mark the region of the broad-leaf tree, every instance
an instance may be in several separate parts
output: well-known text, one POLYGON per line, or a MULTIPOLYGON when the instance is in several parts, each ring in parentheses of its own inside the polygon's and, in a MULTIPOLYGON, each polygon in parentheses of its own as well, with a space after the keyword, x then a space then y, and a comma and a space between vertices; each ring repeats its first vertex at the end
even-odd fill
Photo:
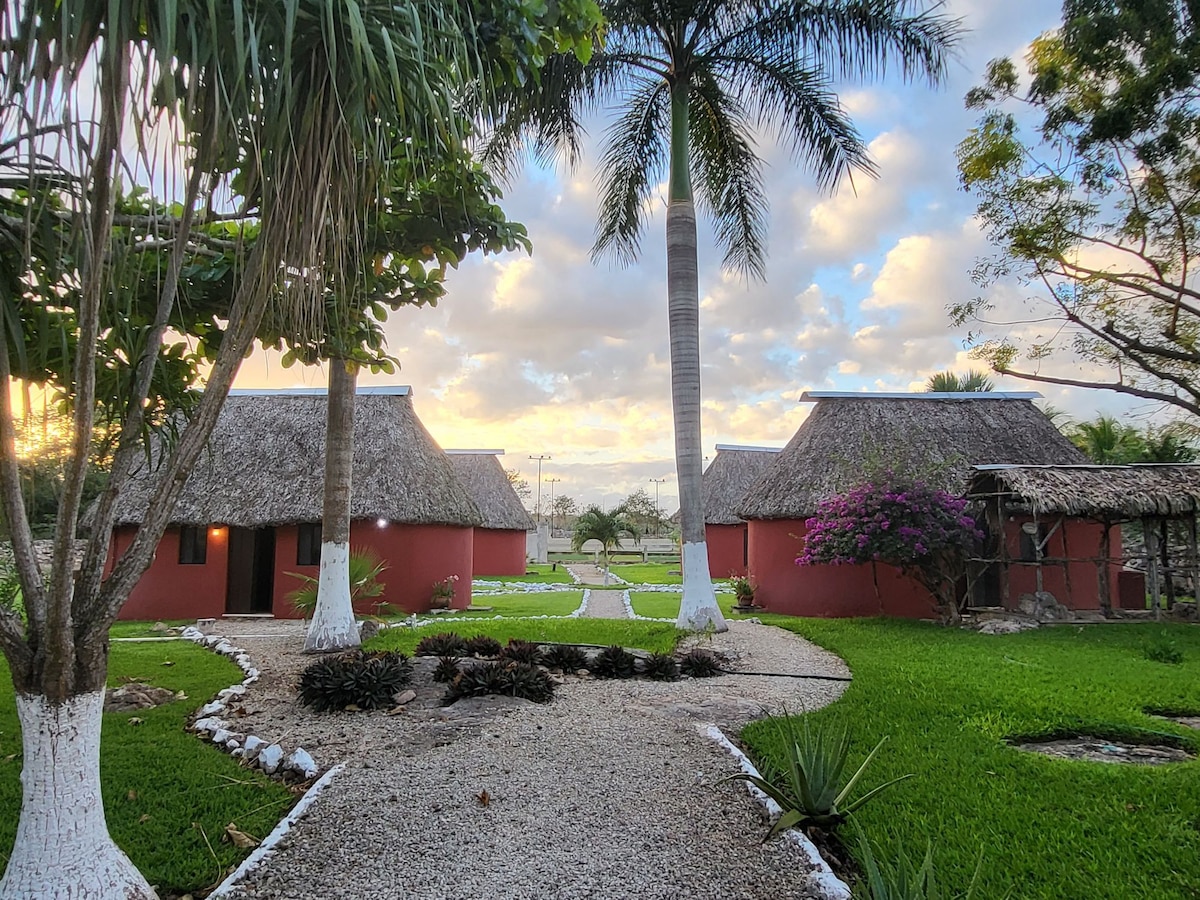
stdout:
POLYGON ((995 252, 977 263, 976 280, 985 285, 1016 282, 1028 291, 1025 310, 1001 309, 986 295, 951 308, 955 323, 975 323, 977 353, 998 371, 1039 382, 1103 389, 1171 404, 1200 415, 1200 292, 1194 276, 1200 218, 1200 113, 1194 100, 1200 84, 1200 28, 1192 5, 1168 0, 1070 0, 1063 5, 1064 26, 1034 41, 1026 58, 1029 80, 1021 78, 1018 64, 1005 58, 990 63, 984 84, 967 95, 967 106, 985 111, 981 121, 958 148, 962 185, 979 200, 978 211, 995 252), (1073 356, 1086 364, 1068 375, 1046 370, 1046 361, 1073 356))
POLYGON ((675 450, 680 503, 684 584, 678 624, 689 629, 725 628, 709 576, 702 499, 701 396, 696 201, 711 215, 726 267, 757 278, 765 275, 767 198, 762 183, 763 163, 754 146, 764 134, 777 135, 823 188, 832 188, 853 172, 874 173, 864 145, 833 90, 833 79, 861 79, 879 75, 890 65, 906 78, 940 79, 958 32, 956 23, 909 0, 678 0, 610 0, 600 3, 609 24, 605 46, 584 65, 570 56, 552 58, 540 83, 514 97, 507 116, 488 147, 493 160, 512 166, 525 146, 546 157, 562 152, 572 164, 579 156, 584 118, 605 105, 616 107, 598 166, 603 192, 594 253, 634 260, 659 181, 667 176, 666 221, 668 301, 675 450))
MULTIPOLYGON (((518 1, 457 4, 314 0, 153 0, 23 0, 7 7, 0 25, 1 152, 21 156, 18 177, 3 179, 0 194, 18 205, 28 195, 25 215, 4 220, 5 237, 15 235, 22 256, 0 272, 0 503, 9 526, 26 615, 0 607, 0 644, 11 670, 23 735, 22 805, 16 842, 0 886, 0 897, 142 898, 154 892, 109 837, 100 796, 99 741, 110 625, 153 557, 183 485, 207 442, 235 375, 273 301, 290 308, 290 321, 310 319, 318 332, 327 294, 345 294, 362 246, 364 214, 389 163, 387 134, 404 133, 429 154, 458 147, 456 101, 492 43, 505 41, 502 24, 513 24, 543 54, 558 48, 558 40, 537 30, 536 12, 518 1), (211 360, 204 391, 171 441, 156 445, 156 486, 135 538, 105 575, 117 497, 144 453, 148 417, 163 410, 156 377, 171 356, 164 347, 199 229, 224 196, 259 223, 251 230, 234 227, 219 250, 233 257, 230 306, 204 337, 211 360), (43 316, 69 306, 68 370, 51 371, 48 381, 72 410, 70 449, 64 468, 50 572, 39 571, 20 491, 12 417, 12 379, 24 364, 9 346, 27 347, 43 316), (141 285, 155 297, 153 311, 111 371, 100 365, 126 296, 115 272, 130 251, 144 252, 159 246, 166 262, 141 285), (143 217, 124 229, 118 211, 122 171, 180 174, 182 200, 168 215, 143 217), (107 486, 91 514, 90 531, 79 572, 72 565, 94 426, 98 413, 112 417, 116 436, 107 486), (159 169, 154 127, 181 156, 159 169), (139 166, 127 166, 122 153, 138 146, 139 166)), ((593 20, 588 2, 577 0, 555 10, 567 20, 593 20)))

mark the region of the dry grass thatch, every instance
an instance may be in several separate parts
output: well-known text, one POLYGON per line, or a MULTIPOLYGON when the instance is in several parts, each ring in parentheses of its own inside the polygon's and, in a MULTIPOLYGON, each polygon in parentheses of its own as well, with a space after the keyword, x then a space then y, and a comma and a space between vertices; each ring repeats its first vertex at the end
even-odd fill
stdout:
POLYGON ((743 498, 763 473, 777 459, 778 449, 740 447, 735 445, 718 445, 716 456, 704 472, 703 483, 705 522, 711 525, 737 525, 743 522, 736 511, 743 498))
POLYGON ((1200 509, 1200 465, 1159 464, 1115 465, 982 467, 973 473, 968 496, 981 499, 1007 493, 1013 503, 1036 514, 1061 514, 1111 520, 1152 516, 1187 515, 1200 509))
POLYGON ((820 399, 810 415, 739 506, 737 513, 747 519, 802 519, 814 514, 820 500, 845 491, 877 473, 890 471, 924 480, 957 494, 965 493, 972 465, 994 463, 1027 464, 1078 464, 1087 460, 1028 399, 978 394, 952 398, 918 394, 879 396, 864 394, 820 399))
POLYGON ((458 479, 480 510, 483 528, 527 531, 536 528, 533 518, 524 507, 508 479, 495 452, 448 450, 447 454, 458 479))
MULTIPOLYGON (((324 392, 233 392, 228 398, 206 450, 186 484, 171 522, 189 525, 225 524, 250 528, 321 520, 327 400, 324 392)), ((472 526, 480 523, 479 511, 456 477, 448 459, 416 416, 408 389, 361 389, 356 400, 351 514, 354 519, 380 518, 400 524, 432 524, 472 526)), ((155 476, 148 468, 132 480, 119 501, 117 524, 137 524, 146 508, 155 476)))

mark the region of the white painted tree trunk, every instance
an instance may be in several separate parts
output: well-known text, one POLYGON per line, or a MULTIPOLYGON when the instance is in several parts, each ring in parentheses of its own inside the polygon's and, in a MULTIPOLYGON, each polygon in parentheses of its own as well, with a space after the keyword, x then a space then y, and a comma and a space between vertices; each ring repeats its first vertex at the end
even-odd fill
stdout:
POLYGON ((353 609, 350 591, 349 560, 349 543, 323 542, 321 550, 317 604, 305 638, 304 653, 332 652, 360 646, 359 632, 353 609))
POLYGON ((682 559, 683 589, 680 612, 677 621, 678 628, 700 632, 711 628, 718 632, 726 632, 728 627, 717 603, 710 575, 706 541, 682 544, 682 559))
POLYGON ((22 804, 14 848, 0 885, 0 895, 4 900, 69 898, 73 900, 141 900, 157 896, 148 883, 112 840, 108 832, 101 795, 99 754, 104 691, 96 691, 74 697, 56 706, 40 695, 17 694, 16 701, 23 739, 22 804))

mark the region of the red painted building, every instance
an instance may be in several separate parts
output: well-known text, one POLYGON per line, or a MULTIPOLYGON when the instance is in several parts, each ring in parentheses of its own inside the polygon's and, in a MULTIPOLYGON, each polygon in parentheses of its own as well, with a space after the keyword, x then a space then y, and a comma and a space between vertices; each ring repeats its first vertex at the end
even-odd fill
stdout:
POLYGON ((525 509, 510 482, 498 457, 503 455, 504 450, 454 450, 445 450, 459 480, 480 511, 482 522, 473 532, 473 569, 476 577, 525 575, 527 560, 527 533, 536 527, 533 519, 525 509))
MULTIPOLYGON (((998 464, 1071 467, 1087 460, 1032 403, 1035 393, 924 394, 808 393, 801 400, 817 402, 810 415, 739 505, 737 512, 748 521, 748 570, 757 587, 756 602, 775 613, 824 617, 881 615, 933 617, 933 600, 922 586, 889 565, 799 566, 794 561, 802 554, 806 520, 815 514, 819 501, 847 491, 881 470, 910 475, 965 496, 973 465, 998 464)), ((1094 563, 1050 566, 1045 558, 1040 561, 1022 555, 1022 520, 1010 519, 1001 526, 1009 552, 1004 567, 976 580, 971 602, 976 605, 1015 605, 1021 594, 1035 591, 1040 567, 1043 588, 1067 607, 1092 610, 1100 606, 1099 577, 1094 563), (999 588, 1007 583, 1007 600, 999 588)), ((1082 517, 1065 520, 1042 548, 1042 557, 1087 549, 1084 559, 1093 557, 1103 527, 1082 517)), ((1114 586, 1119 567, 1109 567, 1114 586)))
MULTIPOLYGON (((292 573, 316 576, 320 564, 326 397, 324 390, 232 391, 206 451, 189 478, 152 563, 120 613, 126 619, 218 617, 229 613, 299 617, 286 596, 301 583, 292 573)), ((379 602, 412 612, 428 610, 434 584, 455 575, 454 608, 468 607, 473 566, 473 529, 481 521, 478 509, 456 477, 449 460, 416 417, 407 387, 360 388, 356 399, 352 500, 351 550, 372 549, 387 566, 381 577, 385 592, 357 611, 369 614, 379 602)), ((154 485, 154 473, 148 470, 121 495, 108 568, 130 543, 154 485)))
POLYGON ((758 479, 774 460, 780 449, 743 445, 717 444, 716 456, 704 472, 703 485, 706 537, 710 576, 719 579, 746 575, 749 547, 747 522, 736 514, 737 506, 758 479))

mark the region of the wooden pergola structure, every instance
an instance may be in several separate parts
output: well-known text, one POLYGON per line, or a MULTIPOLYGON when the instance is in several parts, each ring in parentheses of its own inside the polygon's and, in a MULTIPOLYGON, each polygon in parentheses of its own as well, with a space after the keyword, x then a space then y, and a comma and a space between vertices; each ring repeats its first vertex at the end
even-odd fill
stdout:
MULTIPOLYGON (((1012 521, 1023 520, 1022 529, 1033 545, 1038 591, 1043 587, 1043 566, 1061 566, 1069 587, 1072 563, 1092 563, 1096 566, 1102 612, 1109 616, 1113 608, 1113 587, 1109 569, 1138 560, 1144 565, 1146 585, 1155 619, 1175 604, 1175 575, 1183 574, 1191 584, 1194 597, 1200 588, 1200 556, 1198 552, 1197 513, 1200 508, 1200 465, 1163 464, 1107 465, 973 465, 966 497, 981 506, 989 533, 995 536, 1007 535, 1012 521), (1072 520, 1085 520, 1101 524, 1098 546, 1091 548, 1067 548, 1065 524, 1072 520), (1123 547, 1112 547, 1112 528, 1132 524, 1141 527, 1143 552, 1127 555, 1123 547), (1062 555, 1052 557, 1045 552, 1052 538, 1061 531, 1062 555)), ((983 565, 998 565, 1003 605, 1009 606, 1009 568, 1016 560, 1011 553, 1006 539, 1000 537, 990 555, 975 561, 983 565)))

